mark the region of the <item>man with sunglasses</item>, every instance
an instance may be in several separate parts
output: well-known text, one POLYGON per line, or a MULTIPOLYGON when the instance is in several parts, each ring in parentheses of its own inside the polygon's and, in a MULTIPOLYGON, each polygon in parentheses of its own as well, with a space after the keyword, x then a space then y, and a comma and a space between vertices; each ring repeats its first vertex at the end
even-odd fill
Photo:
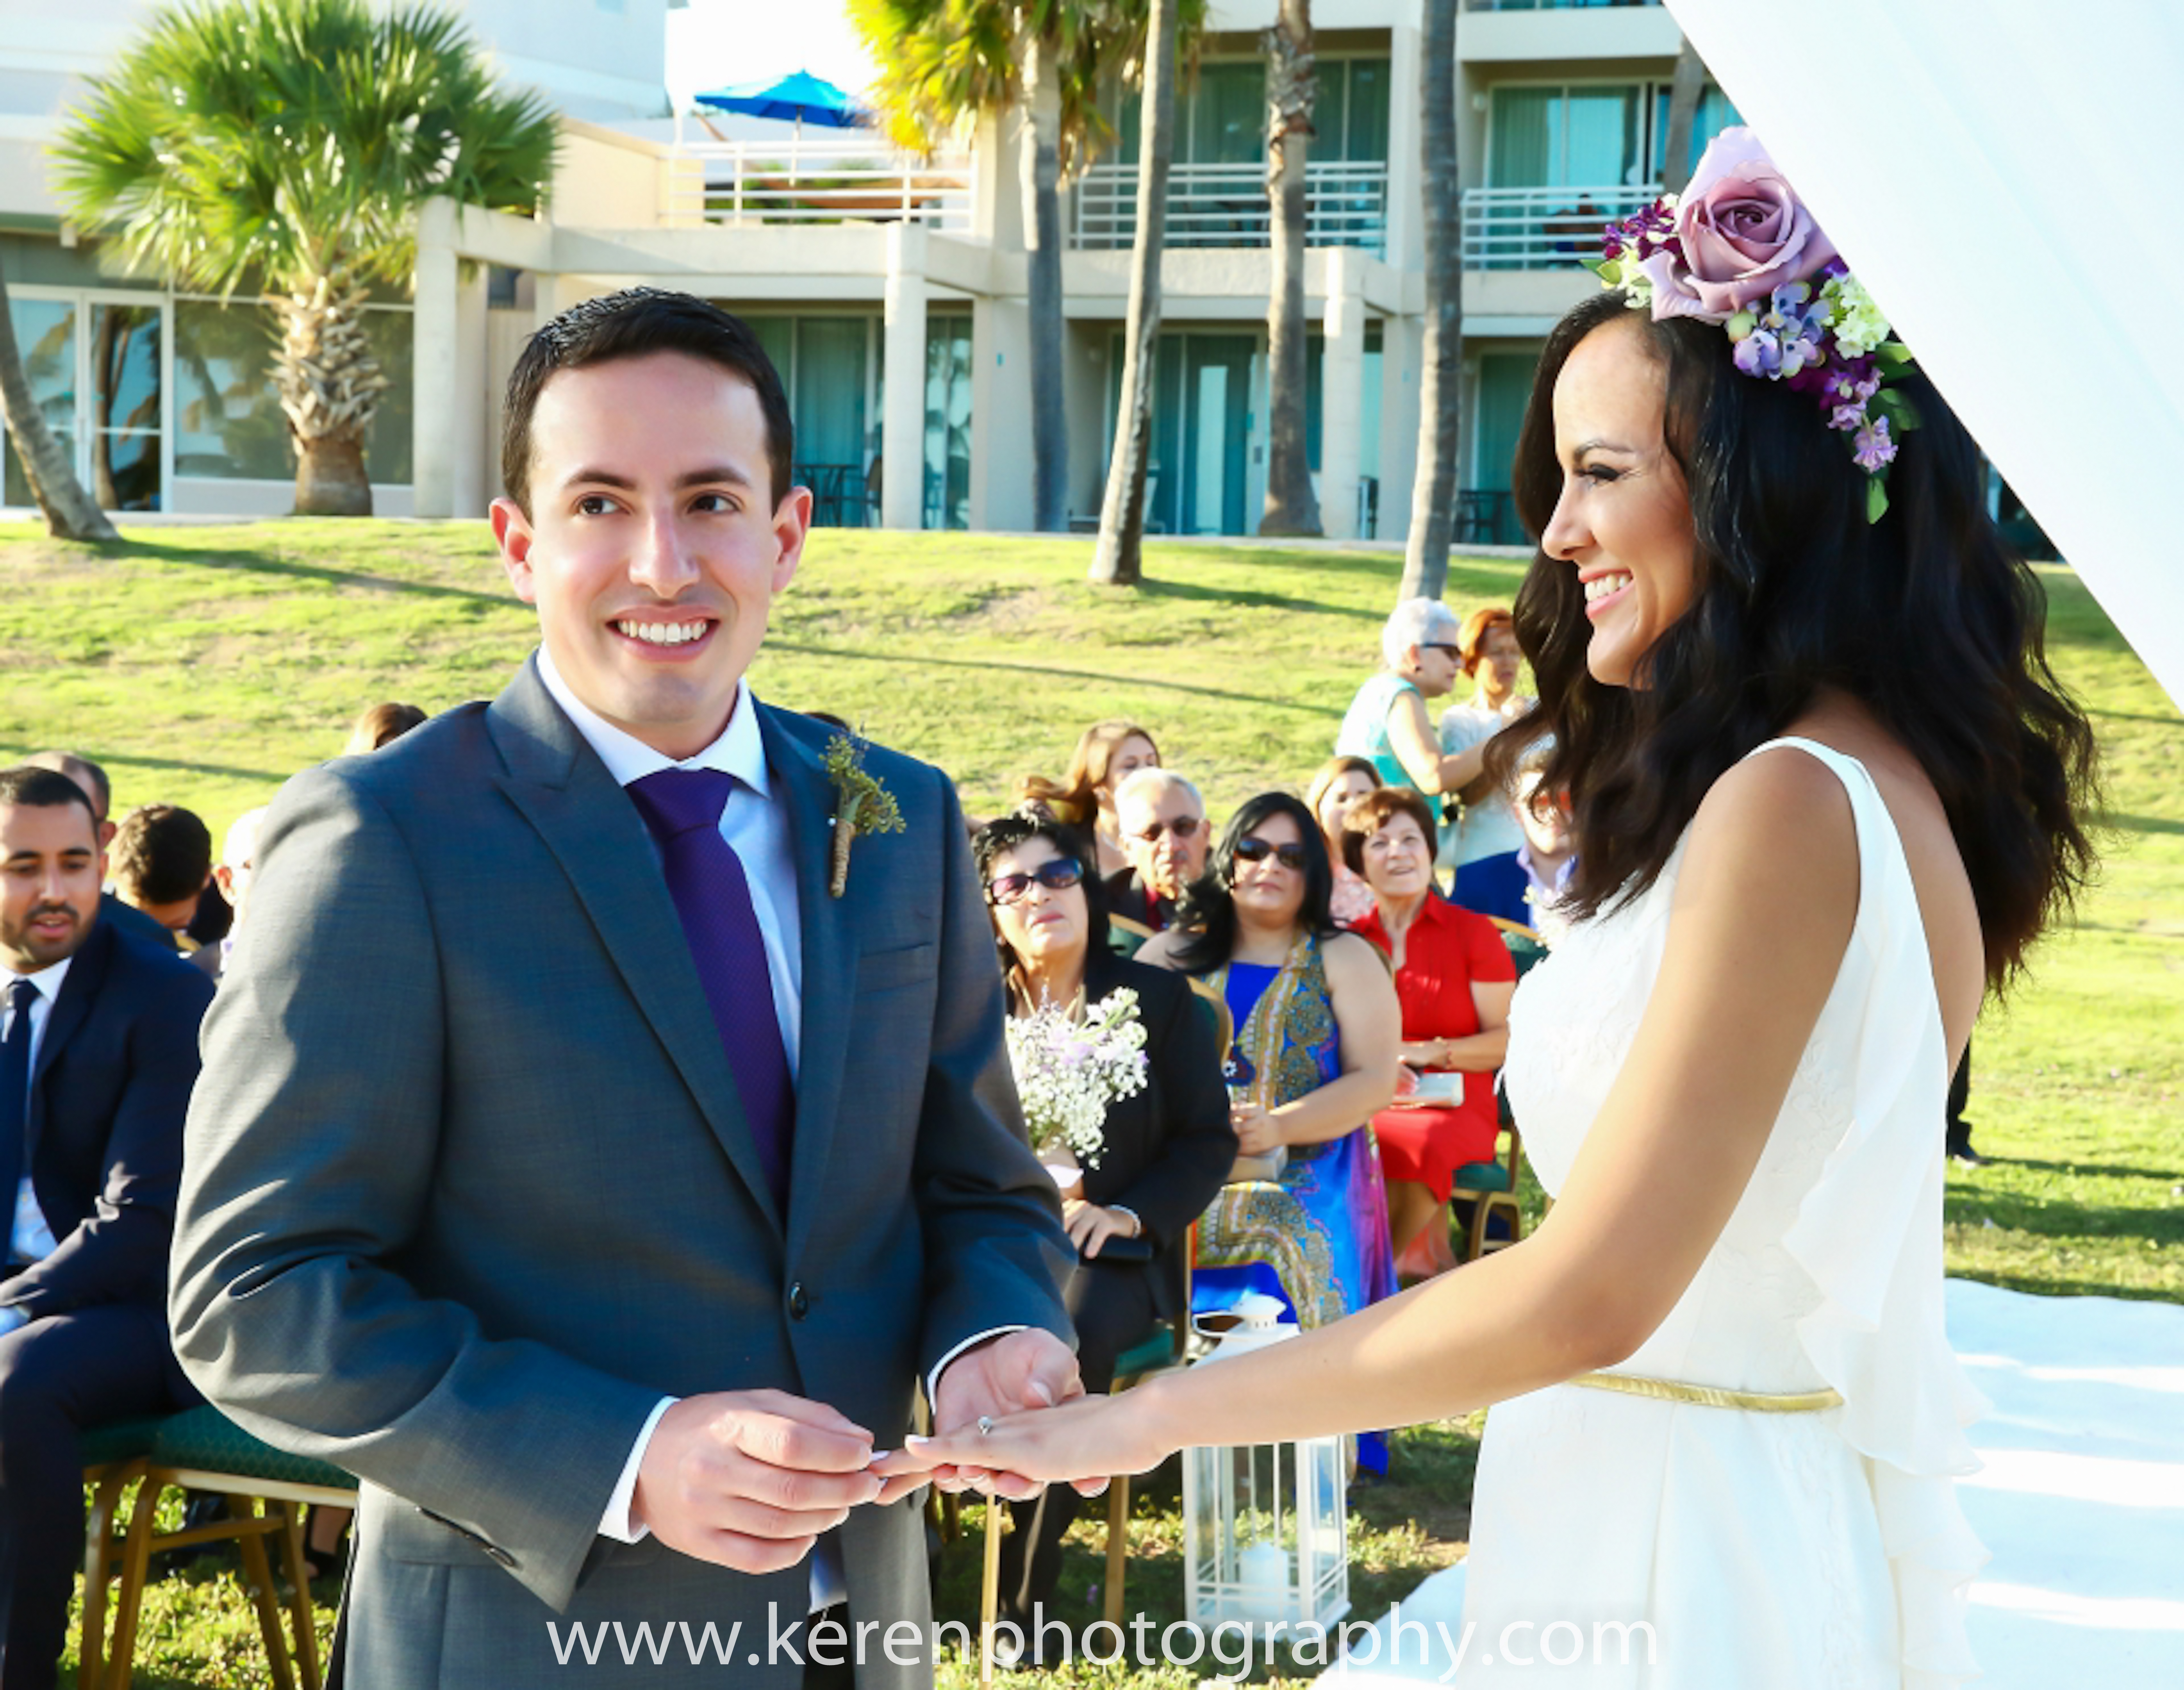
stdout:
POLYGON ((1134 771, 1117 790, 1115 802, 1121 841, 1129 865, 1104 881, 1111 914, 1111 944, 1126 955, 1150 936, 1171 926, 1184 887, 1203 873, 1210 840, 1202 798, 1194 784, 1170 770, 1150 767, 1134 771))

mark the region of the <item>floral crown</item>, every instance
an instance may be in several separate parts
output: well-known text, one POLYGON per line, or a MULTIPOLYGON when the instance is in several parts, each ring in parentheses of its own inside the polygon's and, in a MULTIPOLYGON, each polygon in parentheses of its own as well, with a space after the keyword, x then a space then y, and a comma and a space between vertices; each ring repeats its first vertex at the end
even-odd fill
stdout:
POLYGON ((1893 387, 1911 370, 1912 355, 1748 129, 1731 126, 1710 142, 1682 196, 1668 195, 1605 231, 1602 259, 1588 265, 1633 309, 1650 308, 1654 321, 1682 315, 1724 326, 1735 346, 1734 364, 1746 375, 1781 381, 1814 397, 1868 477, 1868 519, 1876 522, 1886 509, 1886 478, 1903 435, 1919 421, 1908 397, 1893 387))

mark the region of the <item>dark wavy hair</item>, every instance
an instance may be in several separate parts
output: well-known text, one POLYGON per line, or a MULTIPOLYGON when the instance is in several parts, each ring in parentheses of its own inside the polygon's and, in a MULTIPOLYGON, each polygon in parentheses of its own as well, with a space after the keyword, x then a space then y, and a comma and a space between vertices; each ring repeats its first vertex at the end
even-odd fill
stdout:
MULTIPOLYGON (((994 862, 1002 853, 1036 837, 1049 840, 1059 855, 1076 858, 1084 872, 1080 881, 1088 909, 1087 958, 1103 953, 1109 944, 1109 917, 1104 887, 1097 871, 1097 857, 1087 837, 1077 828, 1056 819, 1043 804, 1026 803, 987 823, 972 837, 972 851, 982 888, 990 883, 994 862)), ((995 944, 1005 975, 1016 968, 1021 960, 1003 938, 994 921, 995 944)))
POLYGON ((1930 381, 1914 370, 1902 387, 1922 422, 1904 437, 1887 480, 1888 509, 1878 524, 1866 520, 1867 482, 1811 396, 1737 372, 1723 330, 1685 317, 1657 323, 1604 292, 1568 313, 1547 338, 1519 436, 1513 475, 1517 508, 1529 533, 1543 536, 1563 488, 1552 413, 1556 380, 1577 343, 1603 323, 1630 322, 1665 375, 1665 442, 1688 486, 1696 546, 1694 602, 1643 656, 1644 687, 1607 687, 1589 675, 1583 590, 1569 564, 1538 552, 1514 605, 1517 632, 1538 683, 1539 708, 1496 737, 1488 765, 1502 781, 1529 757, 1573 802, 1578 860, 1570 905, 1585 916, 1652 884, 1711 785, 1750 750, 1784 731, 1826 686, 1857 697, 1916 757, 1940 797, 1977 903, 1990 987, 2005 987, 2042 929, 2065 912, 2093 870, 2093 849, 2080 819, 2094 803, 2096 748, 2087 719, 2055 678, 2044 656, 2045 594, 2032 571, 2004 542, 1986 510, 1983 464, 1974 441, 1930 381))
POLYGON ((1178 903, 1177 925, 1185 934, 1174 952, 1177 965, 1187 974, 1203 974, 1226 965, 1233 955, 1238 921, 1231 897, 1237 844, 1277 815, 1290 817, 1298 830, 1305 855, 1303 900, 1298 912, 1298 924, 1321 938, 1340 932, 1331 914, 1334 875, 1325 839, 1315 815, 1300 798, 1287 792, 1271 792, 1250 798, 1235 812, 1211 855, 1204 875, 1186 887, 1178 903))

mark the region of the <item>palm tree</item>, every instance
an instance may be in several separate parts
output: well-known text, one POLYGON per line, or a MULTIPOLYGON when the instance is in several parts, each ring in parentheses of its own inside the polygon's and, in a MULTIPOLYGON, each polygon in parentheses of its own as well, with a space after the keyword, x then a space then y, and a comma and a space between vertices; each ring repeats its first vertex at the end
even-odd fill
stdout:
POLYGON ((1680 193, 1688 181, 1691 169, 1691 135, 1696 111, 1707 79, 1706 67, 1687 37, 1680 37, 1680 50, 1673 76, 1664 153, 1663 179, 1665 192, 1680 193))
POLYGON ((1425 309, 1417 471, 1400 598, 1441 596, 1445 587, 1457 486, 1462 365, 1462 259, 1455 108, 1455 0, 1426 0, 1421 38, 1421 82, 1425 309))
POLYGON ((1106 584, 1134 586, 1142 579, 1141 552, 1152 422, 1156 346, 1162 309, 1160 273, 1174 123, 1174 99, 1178 59, 1179 0, 1151 0, 1142 81, 1143 123, 1130 292, 1116 431, 1090 580, 1106 584))
POLYGON ((1022 110, 1032 136, 1022 180, 1028 268, 1034 525, 1040 532, 1061 531, 1067 518, 1067 443, 1063 387, 1061 248, 1058 194, 1061 173, 1102 130, 1096 104, 1096 75, 1087 75, 1087 59, 1096 58, 1106 8, 1061 0, 850 0, 851 17, 883 71, 872 92, 898 143, 929 152, 968 120, 1022 110))
POLYGON ((379 12, 363 0, 195 0, 162 14, 92 90, 54 144, 59 190, 78 222, 116 231, 126 260, 180 286, 231 296, 240 287, 265 290, 281 320, 276 382, 298 459, 296 509, 310 514, 370 514, 365 445, 386 379, 372 355, 361 314, 374 286, 408 287, 413 274, 416 210, 433 196, 526 214, 538 208, 550 185, 557 130, 554 110, 540 95, 502 91, 457 15, 425 3, 379 12))
POLYGON ((108 519, 86 493, 60 446, 35 402, 16 341, 4 276, 0 274, 0 414, 34 498, 46 520, 49 534, 57 538, 109 541, 120 537, 108 519))
POLYGON ((1306 169, 1316 87, 1310 0, 1280 0, 1276 23, 1263 36, 1268 58, 1268 127, 1267 173, 1273 268, 1268 308, 1269 453, 1267 490, 1259 531, 1263 535, 1318 536, 1323 530, 1310 479, 1306 435, 1306 342, 1304 299, 1304 264, 1308 214, 1306 169))

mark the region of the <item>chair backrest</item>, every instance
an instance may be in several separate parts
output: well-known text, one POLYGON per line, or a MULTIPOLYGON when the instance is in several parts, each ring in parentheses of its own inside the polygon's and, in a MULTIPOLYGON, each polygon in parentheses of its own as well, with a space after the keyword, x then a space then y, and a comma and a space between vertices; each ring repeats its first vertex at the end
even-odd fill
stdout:
POLYGON ((1548 947, 1537 931, 1523 924, 1490 914, 1489 919, 1499 931, 1515 964, 1519 979, 1548 954, 1548 947))

